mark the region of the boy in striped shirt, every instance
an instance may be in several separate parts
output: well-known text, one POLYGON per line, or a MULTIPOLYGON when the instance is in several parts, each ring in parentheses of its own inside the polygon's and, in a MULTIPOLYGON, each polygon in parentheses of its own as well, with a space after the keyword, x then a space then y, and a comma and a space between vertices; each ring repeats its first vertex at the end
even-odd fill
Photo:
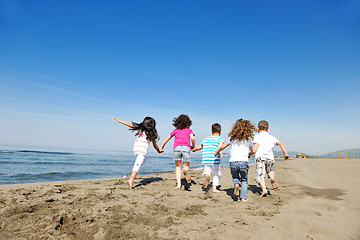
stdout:
POLYGON ((202 159, 203 173, 202 175, 204 179, 203 188, 207 190, 208 184, 209 186, 211 176, 211 172, 213 172, 213 177, 212 192, 216 193, 220 191, 216 189, 219 185, 221 176, 220 163, 220 155, 215 156, 214 154, 218 148, 220 146, 224 143, 224 139, 220 136, 221 134, 221 125, 215 122, 212 126, 212 135, 208 137, 204 138, 202 144, 192 149, 193 152, 197 151, 202 149, 202 159))

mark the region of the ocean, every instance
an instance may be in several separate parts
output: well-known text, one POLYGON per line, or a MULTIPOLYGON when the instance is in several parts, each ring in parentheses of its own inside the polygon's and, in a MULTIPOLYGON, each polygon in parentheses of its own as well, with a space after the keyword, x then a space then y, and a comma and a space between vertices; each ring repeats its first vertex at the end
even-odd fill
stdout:
MULTIPOLYGON (((56 149, 38 148, 39 150, 33 150, 37 148, 23 148, 19 149, 13 148, 2 148, 0 151, 0 185, 26 183, 75 180, 95 179, 118 178, 125 177, 130 175, 135 159, 132 151, 104 151, 56 149)), ((140 169, 138 176, 143 175, 158 173, 170 172, 175 170, 175 164, 173 160, 172 153, 148 153, 147 161, 140 169)), ((201 167, 201 152, 191 154, 191 162, 190 166, 192 169, 201 167)), ((228 166, 229 156, 225 155, 220 166, 228 166)), ((250 159, 250 163, 254 163, 254 159, 250 159)))

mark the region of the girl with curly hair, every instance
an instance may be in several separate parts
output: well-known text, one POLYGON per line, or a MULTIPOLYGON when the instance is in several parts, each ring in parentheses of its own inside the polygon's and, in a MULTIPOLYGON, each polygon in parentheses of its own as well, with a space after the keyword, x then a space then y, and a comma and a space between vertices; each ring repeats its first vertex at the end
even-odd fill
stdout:
POLYGON ((185 176, 187 183, 191 184, 191 177, 189 173, 190 159, 190 153, 191 149, 195 147, 195 135, 189 127, 193 124, 190 118, 186 115, 183 114, 178 117, 173 119, 173 125, 176 129, 174 130, 166 137, 161 146, 160 149, 162 151, 166 144, 171 138, 175 136, 174 145, 173 149, 174 153, 173 154, 176 166, 176 180, 177 182, 176 189, 181 189, 181 163, 183 160, 183 172, 185 176))
POLYGON ((240 199, 245 203, 248 199, 248 174, 249 164, 248 159, 250 155, 254 153, 254 148, 252 140, 254 133, 256 129, 254 125, 248 120, 239 119, 233 126, 229 134, 229 142, 227 142, 218 148, 218 149, 215 153, 215 157, 223 150, 230 145, 230 159, 229 161, 231 174, 233 179, 234 189, 234 197, 239 197, 239 190, 241 185, 240 199))
POLYGON ((156 128, 156 123, 154 119, 150 117, 145 117, 141 123, 137 123, 133 122, 131 123, 123 121, 116 117, 114 119, 119 122, 129 127, 131 131, 136 131, 136 139, 133 147, 134 155, 136 155, 136 159, 134 164, 130 178, 128 181, 129 187, 131 189, 133 185, 136 176, 142 165, 146 162, 148 149, 150 142, 152 142, 153 146, 157 151, 159 153, 164 152, 160 150, 156 142, 159 138, 156 128))

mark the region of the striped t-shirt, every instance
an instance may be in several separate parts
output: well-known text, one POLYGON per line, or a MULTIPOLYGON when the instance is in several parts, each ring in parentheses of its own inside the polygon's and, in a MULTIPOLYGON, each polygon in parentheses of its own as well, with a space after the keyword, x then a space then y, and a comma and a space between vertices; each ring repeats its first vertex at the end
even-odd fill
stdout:
POLYGON ((221 136, 217 136, 211 135, 203 140, 202 145, 203 146, 202 153, 202 165, 216 165, 220 164, 220 155, 216 156, 214 156, 214 154, 218 148, 220 142, 224 142, 223 138, 221 136))
POLYGON ((134 155, 142 154, 140 155, 146 155, 148 151, 150 141, 146 139, 146 137, 145 133, 139 133, 139 136, 138 134, 135 141, 133 147, 134 155))

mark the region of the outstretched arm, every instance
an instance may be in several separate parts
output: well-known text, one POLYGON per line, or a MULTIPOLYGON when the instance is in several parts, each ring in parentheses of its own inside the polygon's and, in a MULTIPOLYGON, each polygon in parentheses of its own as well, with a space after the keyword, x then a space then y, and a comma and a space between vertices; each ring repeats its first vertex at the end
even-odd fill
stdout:
POLYGON ((190 136, 191 142, 192 144, 191 148, 193 149, 195 146, 195 138, 194 134, 191 133, 190 136))
POLYGON ((159 148, 155 140, 156 139, 152 140, 153 146, 157 151, 159 153, 163 153, 164 151, 159 149, 159 148))
POLYGON ((287 153, 286 149, 283 143, 279 141, 276 143, 279 147, 280 145, 280 147, 283 152, 285 160, 288 160, 290 158, 288 154, 287 153))
POLYGON ((220 155, 218 154, 225 149, 225 148, 229 146, 229 143, 227 142, 219 146, 215 153, 214 152, 214 156, 220 155))
POLYGON ((116 117, 114 117, 114 121, 115 119, 116 121, 125 125, 131 128, 132 128, 136 127, 131 123, 123 121, 116 117))
POLYGON ((253 147, 250 147, 251 152, 249 153, 248 158, 249 158, 255 154, 259 146, 258 142, 257 144, 256 142, 253 147))
POLYGON ((194 152, 201 150, 203 147, 202 143, 201 145, 199 145, 191 150, 193 151, 194 152))
POLYGON ((164 140, 160 148, 160 152, 161 150, 163 153, 164 150, 163 149, 168 141, 173 137, 169 134, 164 140))

